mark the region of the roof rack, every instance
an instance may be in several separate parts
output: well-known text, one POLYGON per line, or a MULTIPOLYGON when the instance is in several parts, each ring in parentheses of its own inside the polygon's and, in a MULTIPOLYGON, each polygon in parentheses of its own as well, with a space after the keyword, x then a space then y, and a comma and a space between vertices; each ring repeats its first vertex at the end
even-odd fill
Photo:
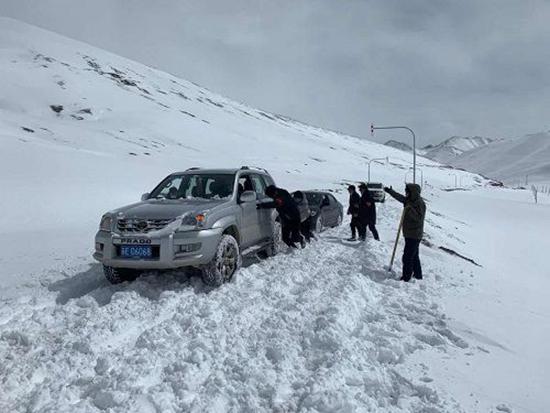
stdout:
POLYGON ((202 168, 196 167, 192 167, 185 170, 187 171, 198 170, 202 168))
POLYGON ((269 173, 265 168, 253 166, 243 166, 242 165, 241 170, 249 170, 253 169, 261 171, 269 174, 269 173))

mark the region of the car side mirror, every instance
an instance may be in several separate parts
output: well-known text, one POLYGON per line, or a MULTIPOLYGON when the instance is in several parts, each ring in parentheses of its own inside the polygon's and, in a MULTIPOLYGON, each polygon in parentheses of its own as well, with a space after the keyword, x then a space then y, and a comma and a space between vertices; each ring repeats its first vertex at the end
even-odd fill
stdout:
POLYGON ((141 197, 141 201, 147 201, 145 200, 149 199, 150 193, 144 193, 141 197))
POLYGON ((257 195, 255 191, 254 191, 249 190, 242 193, 239 200, 240 203, 246 203, 255 202, 257 199, 257 195))

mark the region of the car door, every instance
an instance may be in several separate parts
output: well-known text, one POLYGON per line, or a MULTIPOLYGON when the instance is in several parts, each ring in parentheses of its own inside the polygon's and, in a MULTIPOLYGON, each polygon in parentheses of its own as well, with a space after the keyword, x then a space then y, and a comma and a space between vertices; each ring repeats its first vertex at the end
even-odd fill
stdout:
POLYGON ((322 194, 321 208, 321 212, 322 223, 324 227, 330 226, 332 225, 333 215, 331 208, 331 204, 329 195, 325 193, 322 194))
MULTIPOLYGON (((247 248, 254 244, 258 241, 259 225, 259 211, 257 208, 257 202, 247 202, 243 203, 238 200, 241 213, 241 226, 240 230, 241 240, 241 248, 247 248)), ((238 179, 239 189, 239 199, 242 192, 251 190, 254 191, 254 185, 250 174, 241 174, 238 179)))
MULTIPOLYGON (((258 218, 258 228, 257 241, 258 241, 272 237, 272 220, 271 218, 273 211, 272 209, 261 209, 257 210, 258 218)), ((256 192, 258 201, 261 202, 271 202, 272 200, 265 195, 265 190, 268 185, 263 176, 259 174, 252 174, 251 178, 256 192)))
POLYGON ((332 219, 331 224, 333 226, 337 226, 338 224, 339 219, 340 215, 340 205, 339 203, 334 196, 330 194, 329 197, 331 205, 330 204, 331 210, 332 219))

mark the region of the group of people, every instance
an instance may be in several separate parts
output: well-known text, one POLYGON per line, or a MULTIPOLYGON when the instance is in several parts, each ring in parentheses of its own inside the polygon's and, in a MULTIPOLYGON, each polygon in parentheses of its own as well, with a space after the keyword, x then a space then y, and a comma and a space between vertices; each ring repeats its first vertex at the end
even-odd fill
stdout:
MULTIPOLYGON (((402 258, 403 270, 401 280, 407 282, 413 277, 417 279, 422 279, 422 269, 419 256, 419 248, 423 235, 424 220, 426 209, 425 203, 420 195, 422 189, 419 185, 410 183, 405 186, 405 196, 395 191, 390 187, 385 187, 384 191, 404 205, 402 221, 402 230, 405 241, 405 245, 402 258)), ((366 184, 362 183, 359 187, 361 195, 357 193, 354 185, 348 186, 349 199, 348 215, 351 215, 350 227, 352 235, 350 240, 356 240, 357 233, 361 241, 365 241, 367 228, 371 231, 375 240, 379 240, 379 235, 376 226, 376 208, 374 200, 366 184)))
POLYGON ((358 186, 361 194, 357 193, 355 185, 351 185, 347 188, 350 195, 349 200, 349 206, 347 211, 347 215, 351 215, 351 220, 350 224, 352 236, 349 240, 354 242, 359 235, 359 240, 364 241, 366 238, 367 228, 371 231, 375 240, 379 240, 379 235, 376 226, 376 205, 371 193, 366 184, 363 183, 358 186))
POLYGON ((311 213, 306 196, 301 191, 297 191, 291 194, 284 189, 271 185, 265 189, 265 194, 274 201, 258 204, 258 209, 275 208, 278 213, 281 225, 282 239, 285 244, 292 248, 297 248, 298 243, 303 249, 308 241, 309 243, 314 236, 312 232, 311 213))
MULTIPOLYGON (((409 282, 411 278, 422 279, 422 269, 419 256, 419 247, 422 239, 426 207, 421 195, 421 186, 410 183, 405 186, 405 195, 398 193, 391 187, 384 187, 385 192, 404 205, 401 225, 405 243, 402 260, 403 264, 402 281, 409 282)), ((265 194, 274 201, 258 204, 258 208, 276 208, 280 218, 282 234, 282 239, 289 247, 296 248, 299 243, 302 247, 314 237, 311 231, 311 215, 305 195, 301 191, 297 191, 292 194, 285 190, 271 185, 266 188, 265 194)), ((362 183, 359 187, 360 195, 353 184, 348 187, 349 197, 349 206, 347 212, 351 217, 350 227, 352 235, 350 240, 365 241, 367 233, 367 229, 371 231, 374 239, 379 241, 379 235, 376 226, 376 206, 373 197, 366 184, 362 183)))

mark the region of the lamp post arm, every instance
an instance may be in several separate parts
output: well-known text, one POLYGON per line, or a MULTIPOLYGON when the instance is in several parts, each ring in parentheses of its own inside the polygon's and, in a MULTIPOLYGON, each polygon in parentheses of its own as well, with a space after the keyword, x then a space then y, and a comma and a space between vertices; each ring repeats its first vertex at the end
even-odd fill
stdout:
POLYGON ((413 183, 416 183, 416 137, 414 131, 410 128, 406 126, 384 126, 376 127, 373 125, 371 125, 371 131, 377 130, 390 129, 403 129, 407 130, 411 133, 413 140, 413 183))

